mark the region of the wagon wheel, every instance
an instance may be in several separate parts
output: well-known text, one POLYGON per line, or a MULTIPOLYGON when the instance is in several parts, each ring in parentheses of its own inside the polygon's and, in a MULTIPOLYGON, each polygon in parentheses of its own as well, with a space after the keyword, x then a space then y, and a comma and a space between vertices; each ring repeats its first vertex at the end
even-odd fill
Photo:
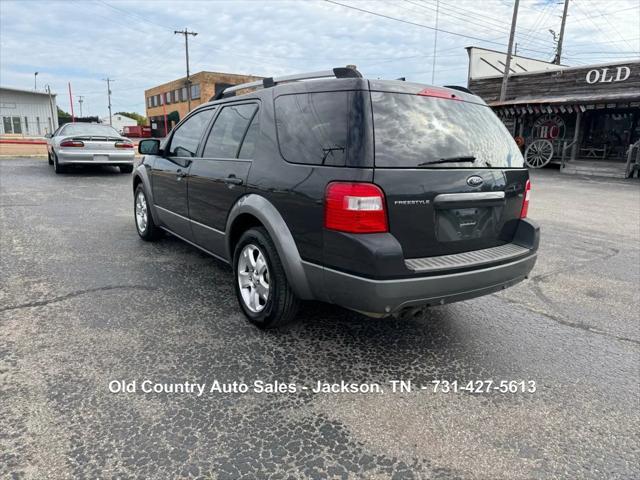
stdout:
POLYGON ((525 163, 531 168, 542 168, 548 164, 553 156, 553 145, 549 140, 543 139, 538 139, 531 143, 525 150, 525 163))

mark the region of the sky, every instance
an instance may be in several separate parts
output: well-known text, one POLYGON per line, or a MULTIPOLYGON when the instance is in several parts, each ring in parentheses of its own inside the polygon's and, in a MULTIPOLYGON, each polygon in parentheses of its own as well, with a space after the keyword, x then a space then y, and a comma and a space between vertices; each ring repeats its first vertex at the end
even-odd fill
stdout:
MULTIPOLYGON (((514 0, 293 0, 182 1, 154 0, 0 0, 0 85, 33 90, 36 70, 38 91, 50 85, 62 110, 71 111, 67 83, 71 83, 75 112, 78 116, 80 95, 83 115, 108 115, 106 77, 112 78, 112 110, 145 113, 144 89, 185 76, 184 36, 173 33, 186 28, 199 34, 189 37, 190 70, 193 74, 202 70, 268 76, 322 70, 353 63, 368 78, 399 78, 430 84, 443 85, 466 85, 468 59, 465 47, 474 45, 506 52, 514 0)), ((622 61, 640 57, 640 0, 570 0, 562 62, 571 66, 622 61)), ((563 4, 562 0, 520 0, 516 36, 517 54, 551 61, 555 51, 554 36, 549 30, 559 33, 563 4)))

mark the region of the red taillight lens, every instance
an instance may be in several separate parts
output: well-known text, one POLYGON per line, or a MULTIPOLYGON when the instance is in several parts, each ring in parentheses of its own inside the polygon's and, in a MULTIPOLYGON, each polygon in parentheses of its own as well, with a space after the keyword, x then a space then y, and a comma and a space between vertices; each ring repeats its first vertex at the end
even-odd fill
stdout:
POLYGON ((384 193, 378 186, 368 183, 333 182, 328 184, 325 194, 325 228, 350 233, 380 233, 388 231, 388 225, 384 193))
POLYGON ((60 143, 61 148, 62 147, 84 147, 84 142, 76 140, 65 140, 60 143))
POLYGON ((115 143, 115 148, 134 148, 134 146, 133 144, 129 142, 120 141, 115 143))
POLYGON ((530 180, 527 180, 525 186, 524 198, 521 210, 520 217, 521 218, 526 218, 528 213, 531 185, 530 180))

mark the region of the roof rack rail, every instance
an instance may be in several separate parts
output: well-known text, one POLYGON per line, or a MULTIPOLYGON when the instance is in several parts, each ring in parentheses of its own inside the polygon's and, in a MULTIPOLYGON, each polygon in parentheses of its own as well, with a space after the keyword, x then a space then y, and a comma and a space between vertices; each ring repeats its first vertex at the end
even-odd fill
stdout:
POLYGON ((313 72, 277 77, 270 77, 260 80, 231 86, 224 89, 219 92, 209 100, 217 100, 234 95, 239 90, 250 88, 269 88, 282 83, 305 80, 325 78, 362 78, 362 74, 353 66, 337 67, 330 70, 313 72))
POLYGON ((452 89, 475 95, 472 91, 467 88, 462 86, 452 85, 444 85, 445 89, 446 88, 452 89))

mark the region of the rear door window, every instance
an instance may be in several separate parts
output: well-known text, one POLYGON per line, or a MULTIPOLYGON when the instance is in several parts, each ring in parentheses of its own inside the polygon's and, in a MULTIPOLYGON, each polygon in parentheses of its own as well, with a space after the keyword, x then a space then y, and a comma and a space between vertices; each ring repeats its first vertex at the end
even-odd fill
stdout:
POLYGON ((256 104, 244 104, 238 105, 227 106, 222 109, 215 122, 205 145, 203 157, 208 158, 236 158, 242 142, 252 119, 258 108, 256 104))
POLYGON ((283 95, 275 99, 275 110, 278 139, 282 156, 287 162, 318 165, 344 166, 346 157, 349 121, 350 92, 344 91, 283 95))
POLYGON ((195 157, 197 152, 198 146, 204 130, 213 116, 215 109, 206 109, 198 112, 194 114, 178 127, 172 136, 169 151, 169 155, 179 157, 195 157))
POLYGON ((260 129, 259 124, 259 115, 260 114, 256 113, 246 133, 239 153, 238 158, 243 159, 253 159, 260 129))
POLYGON ((371 91, 375 135, 375 167, 416 168, 522 168, 524 164, 521 153, 505 126, 488 106, 457 100, 445 99, 409 94, 371 91), (431 163, 444 160, 475 157, 473 162, 461 162, 431 163))

